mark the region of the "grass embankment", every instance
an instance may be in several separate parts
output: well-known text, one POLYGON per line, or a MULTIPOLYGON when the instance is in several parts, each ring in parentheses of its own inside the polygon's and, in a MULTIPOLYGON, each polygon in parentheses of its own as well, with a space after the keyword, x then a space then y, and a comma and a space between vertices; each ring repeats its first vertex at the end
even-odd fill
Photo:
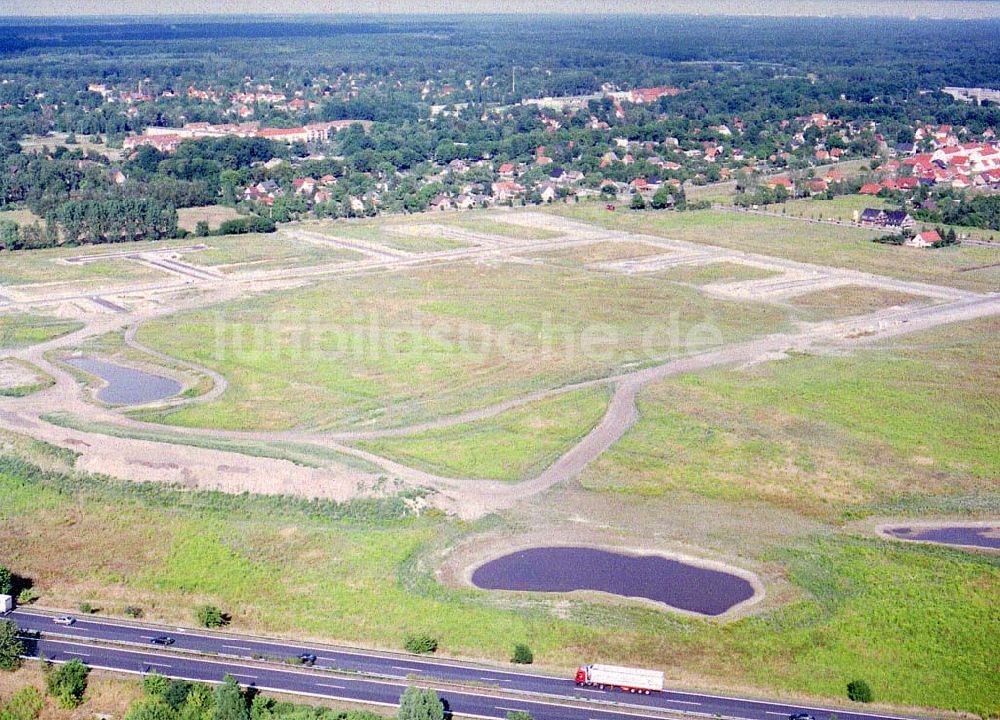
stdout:
POLYGON ((555 607, 542 602, 512 606, 489 593, 440 587, 424 559, 428 551, 475 529, 439 516, 407 517, 401 500, 369 501, 346 505, 173 490, 160 485, 120 483, 87 476, 43 473, 7 460, 0 464, 0 529, 6 539, 2 560, 16 572, 33 579, 44 603, 67 608, 85 600, 115 614, 128 605, 143 606, 149 619, 190 624, 190 608, 209 601, 232 613, 234 630, 292 633, 302 636, 398 647, 405 633, 426 632, 440 639, 441 652, 507 660, 513 642, 528 641, 540 663, 567 669, 584 658, 663 668, 671 680, 722 688, 754 685, 759 688, 842 698, 847 680, 863 676, 872 684, 878 700, 996 714, 1000 709, 1000 678, 995 671, 995 638, 1000 627, 995 605, 1000 576, 998 559, 941 548, 848 537, 802 538, 761 558, 783 572, 801 596, 782 610, 723 624, 676 617, 644 608, 563 600, 555 607))
POLYGON ((0 314, 0 349, 14 349, 33 345, 57 338, 78 330, 83 327, 83 323, 54 317, 23 313, 13 313, 11 314, 0 314))
POLYGON ((996 344, 1000 323, 996 318, 938 329, 844 357, 799 356, 742 370, 719 370, 678 377, 648 388, 639 398, 641 420, 584 474, 583 481, 590 488, 654 495, 688 489, 710 497, 734 500, 764 499, 802 512, 822 515, 839 512, 846 504, 867 503, 896 496, 946 495, 995 489, 1000 474, 1000 412, 1000 385, 997 381, 996 344))
POLYGON ((494 266, 458 265, 374 276, 339 278, 319 286, 251 298, 144 324, 139 330, 139 340, 170 355, 217 370, 229 380, 229 389, 219 400, 165 415, 165 423, 239 429, 405 425, 492 404, 542 389, 604 376, 617 370, 704 348, 707 343, 748 337, 784 326, 786 310, 772 306, 712 300, 694 289, 645 277, 598 276, 582 270, 500 263, 494 266))
POLYGON ((597 424, 606 410, 611 395, 606 388, 593 388, 570 392, 519 407, 494 417, 403 437, 394 437, 359 443, 362 447, 407 465, 449 477, 520 481, 538 474, 580 439, 597 424))
POLYGON ((334 464, 340 464, 378 475, 379 469, 364 460, 333 450, 319 446, 287 442, 246 441, 178 434, 167 431, 151 431, 135 429, 104 422, 85 420, 69 413, 48 413, 41 418, 46 422, 62 427, 115 437, 156 442, 232 452, 250 456, 286 460, 305 467, 324 467, 334 464))
POLYGON ((797 219, 715 210, 684 212, 662 211, 627 211, 608 212, 603 205, 580 203, 575 205, 553 206, 550 212, 617 230, 645 233, 813 263, 856 270, 984 292, 996 291, 1000 286, 1000 248, 969 246, 943 248, 932 251, 873 243, 872 239, 883 233, 875 230, 803 222, 797 219))

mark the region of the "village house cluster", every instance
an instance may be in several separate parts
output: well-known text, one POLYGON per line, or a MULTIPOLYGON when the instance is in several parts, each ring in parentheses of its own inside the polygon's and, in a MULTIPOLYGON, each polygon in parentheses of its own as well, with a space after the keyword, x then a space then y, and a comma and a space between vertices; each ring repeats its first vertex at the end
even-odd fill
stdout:
POLYGON ((251 122, 232 124, 211 124, 202 122, 188 123, 179 128, 157 127, 147 127, 142 134, 127 136, 123 143, 124 150, 133 150, 144 145, 151 146, 164 153, 174 153, 182 141, 208 138, 237 137, 249 138, 256 137, 290 143, 295 142, 326 142, 338 131, 348 127, 356 122, 366 125, 371 124, 361 121, 340 120, 316 123, 290 128, 260 128, 259 123, 251 122))

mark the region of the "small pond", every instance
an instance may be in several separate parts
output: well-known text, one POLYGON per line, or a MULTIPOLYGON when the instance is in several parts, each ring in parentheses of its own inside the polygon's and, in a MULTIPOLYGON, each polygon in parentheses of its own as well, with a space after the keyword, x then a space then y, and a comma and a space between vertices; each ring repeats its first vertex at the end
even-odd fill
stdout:
POLYGON ((172 397, 181 391, 182 385, 173 379, 87 357, 66 359, 68 364, 104 380, 108 384, 97 393, 97 398, 103 402, 114 405, 127 405, 142 404, 172 397))
POLYGON ((971 546, 1000 550, 1000 525, 994 527, 978 526, 909 527, 905 526, 889 528, 885 531, 892 537, 908 540, 952 545, 971 546))
POLYGON ((644 598, 682 610, 713 616, 721 614, 754 595, 754 587, 748 580, 734 574, 705 568, 655 555, 633 556, 594 548, 576 547, 538 547, 509 554, 483 564, 474 571, 471 580, 474 585, 482 589, 546 592, 568 592, 576 590, 595 590, 626 597, 644 598))

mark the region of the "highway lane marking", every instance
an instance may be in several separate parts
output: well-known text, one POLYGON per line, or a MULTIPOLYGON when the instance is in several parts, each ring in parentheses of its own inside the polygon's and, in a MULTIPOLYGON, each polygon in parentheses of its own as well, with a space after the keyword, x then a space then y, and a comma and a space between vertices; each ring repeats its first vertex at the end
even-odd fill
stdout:
MULTIPOLYGON (((317 697, 315 693, 278 687, 266 686, 261 686, 260 689, 309 697, 317 697)), ((141 672, 120 667, 101 665, 90 665, 95 668, 130 674, 142 674, 141 672)), ((221 681, 190 676, 177 673, 173 676, 183 679, 220 684, 221 681)), ((391 707, 398 707, 398 703, 392 703, 371 699, 361 699, 363 703, 391 707)), ((614 717, 622 714, 613 710, 597 711, 604 714, 604 718, 590 718, 590 720, 608 720, 608 716, 614 717)), ((636 713, 629 713, 630 717, 641 718, 648 720, 663 720, 660 716, 643 715, 636 713)), ((544 705, 560 707, 567 707, 563 704, 543 701, 528 701, 533 705, 544 705)), ((496 720, 495 716, 488 716, 471 713, 463 713, 466 717, 482 718, 486 720, 496 720)), ((486 699, 482 696, 467 692, 458 691, 453 694, 486 699)), ((758 720, 736 716, 726 716, 727 720, 758 720)), ((201 662, 213 665, 226 665, 223 663, 195 660, 201 662)), ((304 674, 285 671, 278 672, 299 675, 304 674)), ((907 718, 893 718, 893 720, 911 720, 907 718)), ((888 716, 874 716, 866 715, 866 718, 888 716)), ((135 654, 128 651, 121 651, 125 654, 135 654)), ((497 710, 510 709, 496 707, 497 710)), ((384 684, 377 681, 373 681, 377 684, 384 684)), ((58 640, 52 644, 59 644, 58 640)))
POLYGON ((401 666, 397 666, 393 665, 390 669, 404 670, 410 672, 425 672, 422 670, 417 668, 413 668, 401 666))
POLYGON ((74 655, 82 657, 89 657, 89 655, 90 654, 71 651, 64 651, 64 654, 70 655, 74 655))
POLYGON ((512 680, 504 678, 500 678, 490 677, 481 676, 479 679, 492 682, 513 682, 512 680))
POLYGON ((223 644, 221 647, 243 651, 248 652, 252 652, 251 648, 241 646, 227 645, 223 644))
POLYGON ((605 694, 608 692, 604 690, 593 689, 587 688, 582 688, 581 691, 586 692, 588 692, 600 694, 605 694))
POLYGON ((784 713, 769 711, 765 711, 765 714, 787 717, 788 714, 784 713))
POLYGON ((147 661, 145 664, 152 666, 167 668, 171 668, 171 666, 166 664, 147 661))
POLYGON ((318 687, 330 688, 335 689, 340 689, 342 690, 347 688, 344 686, 329 684, 320 683, 316 683, 317 688, 318 687))
MULTIPOLYGON (((750 700, 743 698, 736 698, 717 695, 701 694, 673 690, 669 692, 692 697, 698 697, 708 699, 723 699, 734 700, 755 705, 769 705, 773 707, 777 704, 750 700)), ((913 720, 904 716, 895 716, 864 713, 864 720, 880 719, 885 720, 913 720)), ((196 658, 189 658, 194 663, 221 666, 224 670, 227 666, 224 661, 196 658)), ((540 676, 529 673, 522 674, 498 671, 502 673, 523 677, 540 677, 550 680, 559 680, 550 676, 540 676)), ((832 710, 825 708, 810 708, 806 706, 788 705, 789 708, 823 710, 836 713, 843 713, 844 709, 832 710)), ((285 670, 278 670, 282 674, 290 674, 302 677, 310 674, 299 671, 285 670)), ((72 641, 60 640, 47 640, 49 645, 72 645, 72 641)), ((309 695, 309 693, 279 688, 270 688, 277 692, 287 692, 293 694, 309 695)), ((136 674, 138 673, 123 668, 102 666, 103 669, 136 674)), ((565 706, 561 703, 548 701, 531 701, 536 704, 555 706, 565 706)), ((731 720, 760 720, 760 718, 747 718, 735 716, 725 716, 731 720)), ((365 681, 377 684, 392 684, 385 681, 372 678, 365 681)), ((120 654, 133 655, 140 654, 133 650, 119 650, 120 654)), ((454 694, 483 698, 467 692, 458 691, 454 694)), ((375 701, 364 701, 374 704, 383 704, 393 707, 397 705, 375 701)), ((650 718, 655 716, 635 714, 634 717, 650 718)), ((448 663, 441 664, 453 667, 464 667, 448 663)), ((406 680, 406 678, 389 676, 397 680, 406 680)), ((629 706, 639 710, 641 706, 629 706)), ((199 678, 188 678, 184 678, 196 680, 199 678)), ((210 679, 209 682, 218 682, 210 679)), ((656 707, 650 707, 651 711, 656 707)))
POLYGON ((257 678, 256 676, 245 674, 231 672, 228 674, 238 677, 248 678, 252 680, 256 680, 257 678))
POLYGON ((697 706, 702 704, 702 703, 690 701, 681 700, 677 700, 669 698, 662 698, 663 701, 668 702, 680 704, 691 705, 697 706))

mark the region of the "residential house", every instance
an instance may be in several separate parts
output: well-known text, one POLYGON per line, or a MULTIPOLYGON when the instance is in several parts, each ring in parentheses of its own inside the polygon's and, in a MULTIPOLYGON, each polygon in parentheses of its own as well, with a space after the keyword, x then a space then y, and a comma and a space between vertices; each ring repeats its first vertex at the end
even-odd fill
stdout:
POLYGON ((859 220, 860 224, 864 227, 879 228, 885 228, 896 231, 900 231, 911 228, 915 225, 915 221, 909 214, 904 211, 897 211, 866 208, 861 214, 859 220))
POLYGON ((903 244, 910 247, 926 248, 931 247, 942 241, 940 234, 935 230, 926 230, 915 235, 911 238, 905 241, 903 244))

